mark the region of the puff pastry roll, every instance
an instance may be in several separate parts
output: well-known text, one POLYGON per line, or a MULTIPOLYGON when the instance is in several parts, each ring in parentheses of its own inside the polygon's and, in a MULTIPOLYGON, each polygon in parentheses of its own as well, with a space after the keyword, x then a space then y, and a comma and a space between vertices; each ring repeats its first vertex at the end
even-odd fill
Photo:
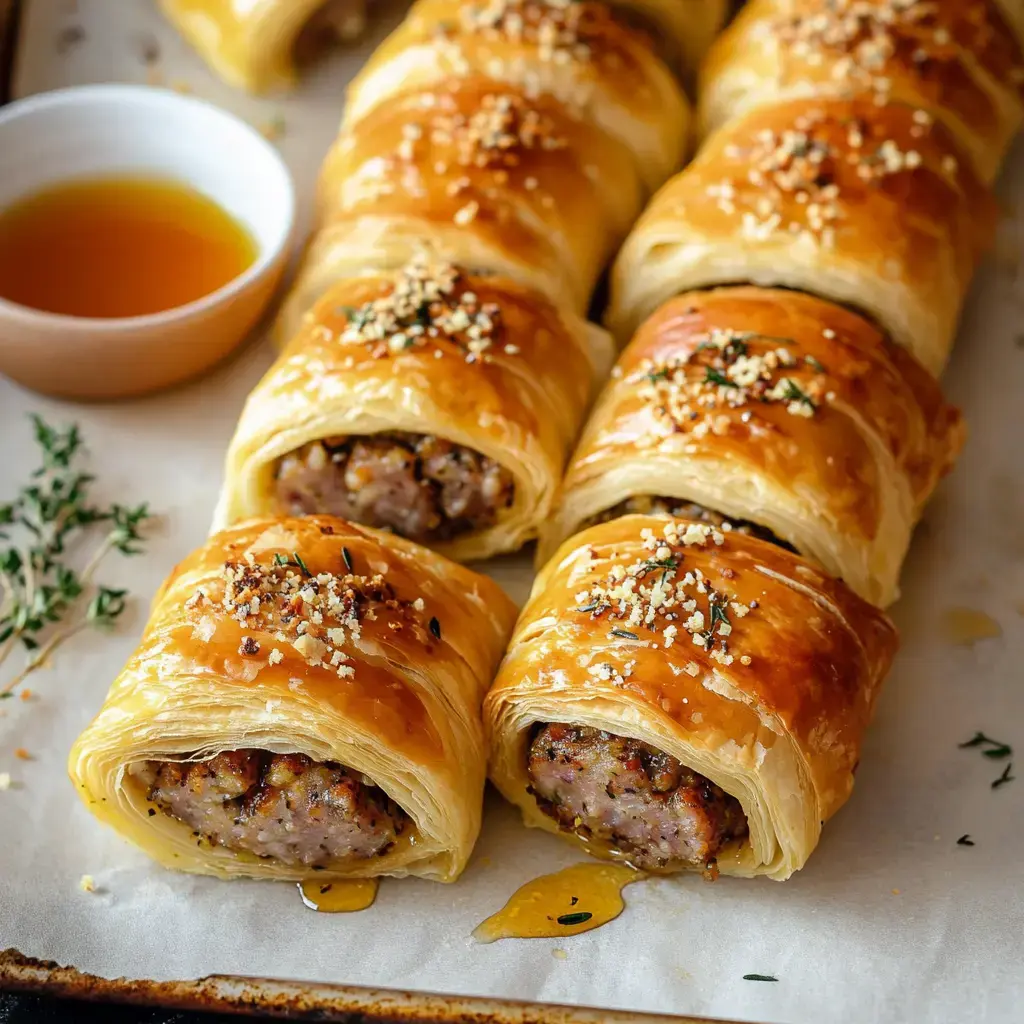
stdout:
POLYGON ((643 190, 628 151, 598 128, 568 116, 563 105, 546 95, 530 99, 521 91, 483 77, 464 77, 437 82, 421 91, 400 93, 367 113, 338 137, 321 170, 318 232, 309 248, 297 283, 285 308, 280 328, 283 338, 292 336, 300 318, 329 283, 367 267, 401 267, 429 238, 435 252, 464 266, 506 273, 547 293, 570 308, 585 312, 593 286, 643 207, 643 190))
MULTIPOLYGON (((361 120, 371 108, 391 101, 395 93, 421 89, 453 76, 476 74, 523 88, 533 97, 546 92, 626 146, 650 189, 659 186, 679 165, 684 157, 690 120, 689 105, 679 83, 658 55, 653 37, 630 24, 628 19, 605 3, 552 0, 419 0, 401 25, 375 53, 350 88, 346 116, 347 126, 361 120)), ((666 4, 638 4, 662 9, 666 4)))
POLYGON ((710 138, 693 163, 663 188, 642 215, 620 253, 613 271, 609 324, 623 343, 660 303, 679 292, 721 284, 748 283, 799 289, 845 304, 870 316, 935 375, 943 368, 951 348, 962 300, 995 222, 994 199, 959 154, 951 136, 925 112, 900 103, 877 104, 868 96, 849 100, 792 100, 740 114, 710 138))
POLYGON ((226 479, 218 523, 228 523, 258 515, 325 512, 397 532, 461 560, 479 559, 516 549, 534 536, 551 511, 562 470, 596 386, 610 368, 612 342, 603 332, 556 308, 547 298, 506 278, 481 276, 423 259, 394 274, 342 280, 323 296, 297 335, 249 397, 227 456, 226 479))
POLYGON ((917 519, 940 477, 950 469, 964 441, 960 413, 945 403, 936 381, 906 352, 886 339, 871 323, 841 307, 797 292, 740 287, 684 294, 668 301, 646 322, 624 352, 589 421, 565 477, 560 508, 546 529, 540 558, 547 558, 562 540, 590 522, 626 512, 657 508, 711 519, 723 527, 781 540, 844 581, 863 598, 883 607, 898 597, 898 575, 917 519))
POLYGON ((89 811, 166 867, 225 878, 248 877, 280 880, 405 875, 452 882, 465 865, 479 831, 485 762, 479 706, 514 619, 514 607, 497 585, 416 545, 329 517, 253 521, 214 537, 175 569, 157 597, 142 641, 111 688, 101 712, 75 743, 69 758, 70 776, 89 811))
POLYGON ((1020 44, 995 0, 778 0, 751 0, 716 44, 701 71, 701 126, 706 133, 747 109, 796 96, 868 94, 883 102, 898 100, 926 110, 949 129, 984 180, 993 181, 1024 114, 1024 64, 1020 44))
POLYGON ((896 632, 885 616, 800 558, 764 541, 696 522, 663 517, 628 516, 586 530, 565 544, 539 575, 483 709, 494 782, 506 798, 521 808, 526 824, 562 835, 596 856, 622 859, 642 869, 667 872, 690 869, 784 880, 806 863, 826 822, 849 797, 862 740, 896 645, 896 632))
POLYGON ((361 34, 365 25, 365 4, 362 0, 187 0, 160 0, 161 7, 168 18, 218 74, 230 84, 257 93, 295 85, 295 52, 303 38, 329 34, 344 39, 352 39, 361 34))

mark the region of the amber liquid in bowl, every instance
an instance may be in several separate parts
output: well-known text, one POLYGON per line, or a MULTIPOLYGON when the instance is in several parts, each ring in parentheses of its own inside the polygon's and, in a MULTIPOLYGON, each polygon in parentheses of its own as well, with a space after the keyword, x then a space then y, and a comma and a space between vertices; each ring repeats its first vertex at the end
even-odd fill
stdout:
POLYGON ((163 312, 199 299, 230 283, 256 261, 258 246, 248 230, 212 200, 183 183, 168 179, 121 177, 76 180, 45 189, 0 211, 0 298, 45 312, 85 318, 123 318, 163 312))

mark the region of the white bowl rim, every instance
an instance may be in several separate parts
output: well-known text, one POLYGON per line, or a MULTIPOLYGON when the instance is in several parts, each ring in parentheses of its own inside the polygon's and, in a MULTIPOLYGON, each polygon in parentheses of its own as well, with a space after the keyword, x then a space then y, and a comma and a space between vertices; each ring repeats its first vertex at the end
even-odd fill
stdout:
POLYGON ((174 325, 210 310, 246 290, 272 269, 289 248, 295 223, 297 201, 294 181, 281 155, 271 143, 247 122, 212 102, 161 87, 121 83, 97 83, 56 89, 21 98, 0 109, 0 131, 9 121, 32 116, 46 108, 86 100, 119 98, 161 106, 179 105, 212 113, 240 127, 279 173, 285 186, 287 207, 283 231, 275 244, 262 250, 256 260, 240 274, 216 290, 189 302, 160 312, 126 317, 84 317, 43 311, 0 297, 0 315, 37 327, 50 327, 66 331, 130 331, 174 325))

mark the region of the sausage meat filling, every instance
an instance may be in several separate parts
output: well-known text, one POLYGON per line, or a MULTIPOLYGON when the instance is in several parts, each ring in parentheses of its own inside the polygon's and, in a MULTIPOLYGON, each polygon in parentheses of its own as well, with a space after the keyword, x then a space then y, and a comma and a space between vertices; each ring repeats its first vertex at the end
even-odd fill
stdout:
POLYGON ((406 815, 383 791, 368 780, 334 762, 317 763, 302 754, 275 754, 260 750, 244 749, 221 753, 209 760, 186 763, 149 761, 137 766, 132 772, 146 790, 148 799, 165 813, 189 826, 198 840, 276 860, 288 866, 319 868, 344 860, 368 858, 386 853, 408 822, 406 815))
POLYGON ((590 526, 611 521, 620 517, 633 514, 668 515, 679 518, 692 519, 720 528, 726 525, 733 531, 757 538, 791 551, 796 550, 768 529, 748 521, 730 518, 696 503, 669 497, 638 495, 627 499, 612 507, 590 518, 583 526, 590 526))
POLYGON ((562 828, 587 838, 610 843, 638 868, 706 867, 727 842, 747 836, 747 820, 737 800, 669 755, 645 743, 580 725, 548 724, 539 728, 527 752, 531 790, 542 810, 556 820, 562 828))
POLYGON ((439 541, 491 526, 514 499, 514 485, 510 472, 499 463, 475 451, 434 436, 392 432, 365 436, 329 438, 309 444, 283 458, 278 465, 276 487, 281 512, 298 515, 327 513, 370 526, 392 530, 399 535, 420 542, 439 541))

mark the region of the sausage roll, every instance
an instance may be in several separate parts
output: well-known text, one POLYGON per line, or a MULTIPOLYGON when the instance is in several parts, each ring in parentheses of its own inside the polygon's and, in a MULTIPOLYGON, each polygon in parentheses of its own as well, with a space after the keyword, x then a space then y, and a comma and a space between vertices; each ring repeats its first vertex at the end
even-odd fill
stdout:
POLYGON ((561 473, 596 385, 610 367, 612 342, 604 333, 556 307, 545 297, 505 278, 471 274, 423 258, 393 275, 343 279, 324 295, 298 333, 249 398, 227 456, 226 481, 218 522, 226 524, 259 515, 323 512, 391 530, 463 561, 514 550, 535 536, 552 509, 561 473))
POLYGON ((982 178, 992 182, 1024 115, 1024 62, 1020 45, 996 0, 776 0, 751 0, 714 48, 702 70, 701 123, 705 133, 721 126, 726 120, 754 106, 776 103, 783 97, 867 94, 883 102, 895 99, 926 110, 949 129, 982 178))
POLYGON ((514 607, 496 584, 407 541, 328 517, 253 521, 216 536, 176 568, 158 595, 141 643, 113 685, 98 716, 77 740, 70 754, 69 773, 88 810, 166 867, 225 878, 303 879, 318 871, 323 879, 388 875, 454 881, 466 863, 479 830, 486 763, 479 706, 514 619, 514 607))
POLYGON ((959 154, 950 135, 925 112, 897 102, 879 105, 870 96, 851 99, 795 99, 752 110, 733 119, 709 139, 693 163, 663 188, 641 217, 619 255, 613 273, 609 324, 623 343, 658 305, 678 292, 720 284, 750 283, 799 289, 848 305, 870 316, 933 373, 941 371, 951 348, 962 300, 995 221, 994 199, 959 154))
POLYGON ((228 83, 255 93, 293 85, 295 80, 295 52, 306 39, 313 43, 322 34, 349 40, 362 33, 365 24, 364 0, 248 0, 244 4, 234 0, 159 0, 164 13, 214 70, 228 83))
POLYGON ((803 866, 817 843, 823 824, 849 797, 863 736, 896 646, 895 630, 884 615, 792 553, 758 539, 691 520, 628 515, 587 530, 565 544, 539 575, 483 709, 492 779, 506 798, 521 808, 526 823, 562 835, 594 855, 624 860, 644 870, 667 872, 689 869, 783 880, 803 866))
MULTIPOLYGON (((396 93, 421 89, 453 76, 478 74, 525 89, 531 97, 545 92, 628 147, 648 187, 658 187, 682 162, 689 128, 689 107, 683 90, 665 63, 658 57, 654 37, 636 28, 623 14, 604 3, 551 0, 418 0, 407 18, 376 52, 350 88, 345 124, 351 125, 363 118, 371 108, 389 102, 396 93)), ((667 3, 626 5, 638 9, 668 7, 667 3)))
POLYGON ((541 559, 584 524, 627 512, 657 509, 709 519, 721 527, 781 540, 844 581, 862 597, 883 607, 898 597, 898 575, 914 525, 939 478, 950 468, 963 442, 962 418, 943 399, 937 384, 908 353, 891 343, 868 321, 832 303, 795 292, 739 287, 681 295, 666 302, 643 326, 623 354, 588 423, 564 481, 561 507, 546 529, 541 559))
POLYGON ((450 79, 395 96, 371 110, 340 135, 321 169, 319 227, 278 328, 286 339, 292 336, 302 315, 330 283, 367 265, 401 267, 428 237, 437 253, 463 266, 504 272, 550 294, 567 307, 585 312, 593 286, 641 210, 643 190, 628 151, 591 124, 568 116, 564 105, 545 95, 530 99, 522 91, 479 76, 450 79))

